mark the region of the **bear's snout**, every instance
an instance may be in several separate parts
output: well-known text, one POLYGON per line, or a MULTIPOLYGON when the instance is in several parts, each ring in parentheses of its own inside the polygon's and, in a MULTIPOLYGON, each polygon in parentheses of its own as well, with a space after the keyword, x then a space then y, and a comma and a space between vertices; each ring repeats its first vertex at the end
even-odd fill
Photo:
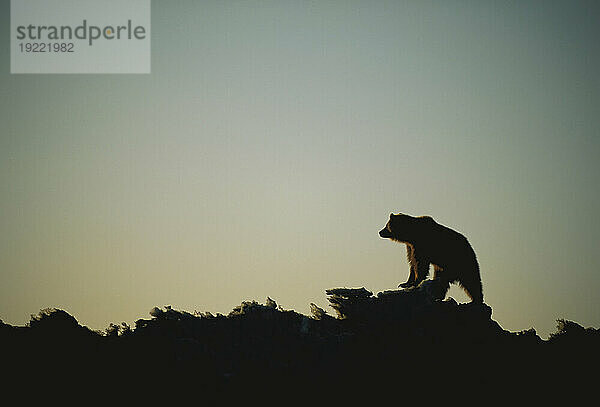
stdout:
POLYGON ((385 238, 390 238, 392 236, 390 232, 386 227, 379 232, 380 237, 385 238))

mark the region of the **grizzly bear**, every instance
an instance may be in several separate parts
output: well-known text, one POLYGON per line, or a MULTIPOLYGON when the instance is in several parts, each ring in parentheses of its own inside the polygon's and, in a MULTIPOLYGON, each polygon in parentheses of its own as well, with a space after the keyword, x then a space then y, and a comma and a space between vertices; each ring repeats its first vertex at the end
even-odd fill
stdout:
POLYGON ((390 218, 387 224, 378 234, 383 238, 388 238, 395 241, 406 244, 408 261, 410 266, 410 272, 408 280, 398 286, 405 288, 417 286, 428 277, 430 264, 432 264, 434 269, 433 279, 442 283, 442 299, 446 294, 451 283, 458 283, 465 291, 474 303, 483 303, 483 294, 479 267, 475 252, 466 238, 461 234, 436 222, 429 216, 414 217, 406 214, 390 214, 390 218))

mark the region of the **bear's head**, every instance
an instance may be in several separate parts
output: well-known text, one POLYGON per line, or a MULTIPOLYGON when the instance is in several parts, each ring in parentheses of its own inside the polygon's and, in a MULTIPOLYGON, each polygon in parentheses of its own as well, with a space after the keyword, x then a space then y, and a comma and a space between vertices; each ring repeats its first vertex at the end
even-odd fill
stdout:
POLYGON ((387 238, 400 242, 409 242, 419 235, 422 229, 422 224, 433 222, 432 218, 428 216, 415 217, 404 214, 394 214, 392 213, 386 225, 379 233, 380 237, 387 238))

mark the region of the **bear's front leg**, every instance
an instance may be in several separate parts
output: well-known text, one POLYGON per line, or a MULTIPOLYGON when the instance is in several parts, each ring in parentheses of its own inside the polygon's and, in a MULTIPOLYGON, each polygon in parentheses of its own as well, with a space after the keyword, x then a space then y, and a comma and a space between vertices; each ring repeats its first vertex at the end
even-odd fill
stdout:
POLYGON ((410 264, 414 267, 414 271, 415 277, 414 286, 418 286, 422 282, 427 279, 429 273, 430 263, 429 258, 424 256, 415 249, 413 251, 414 261, 410 264))
POLYGON ((415 286, 415 281, 410 279, 407 282, 399 284, 398 287, 401 288, 407 288, 415 286))
POLYGON ((407 281, 398 285, 399 288, 406 288, 416 286, 415 282, 417 274, 416 265, 416 260, 414 256, 414 249, 411 244, 407 244, 407 258, 409 263, 410 269, 409 277, 407 281))
POLYGON ((417 268, 412 265, 411 264, 409 276, 407 281, 398 285, 399 288, 407 288, 416 286, 416 278, 417 272, 416 274, 416 269, 417 268))

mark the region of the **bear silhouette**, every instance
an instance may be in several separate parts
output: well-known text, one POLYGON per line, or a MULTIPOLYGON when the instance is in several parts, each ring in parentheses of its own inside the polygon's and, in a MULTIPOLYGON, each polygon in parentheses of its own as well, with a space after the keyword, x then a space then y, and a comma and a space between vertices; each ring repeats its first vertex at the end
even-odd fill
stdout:
POLYGON ((406 244, 408 261, 410 266, 410 272, 408 280, 398 286, 405 288, 417 286, 428 277, 430 265, 433 265, 434 271, 433 279, 441 283, 443 291, 442 299, 446 295, 451 283, 458 283, 464 290, 474 303, 483 303, 483 294, 479 267, 475 252, 465 236, 447 227, 437 223, 429 216, 414 217, 406 214, 391 214, 386 226, 379 233, 380 237, 406 244))

